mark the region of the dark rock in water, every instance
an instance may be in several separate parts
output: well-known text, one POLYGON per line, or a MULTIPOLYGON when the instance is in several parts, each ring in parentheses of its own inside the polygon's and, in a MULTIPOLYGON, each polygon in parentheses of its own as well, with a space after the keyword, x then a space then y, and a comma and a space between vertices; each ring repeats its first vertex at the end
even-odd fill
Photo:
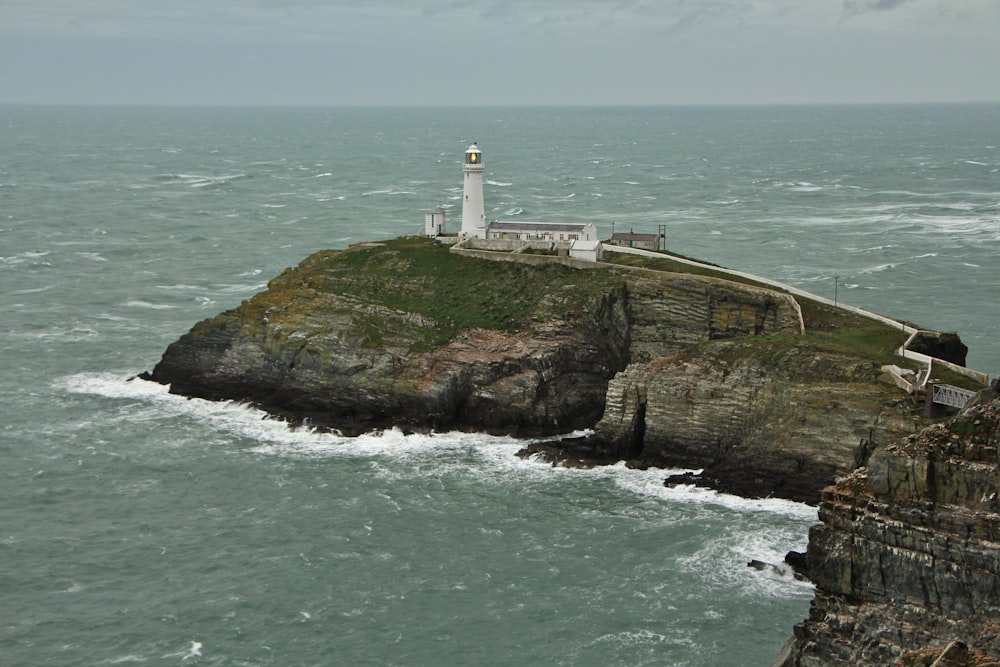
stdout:
POLYGON ((755 570, 769 573, 782 578, 791 577, 804 581, 806 579, 789 566, 781 564, 774 564, 754 559, 748 562, 747 566, 755 570))
POLYGON ((531 458, 558 466, 573 468, 588 468, 615 463, 623 458, 616 453, 609 450, 604 442, 585 436, 563 438, 557 441, 531 443, 520 450, 515 454, 522 458, 531 458))
POLYGON ((786 555, 784 559, 785 564, 792 568, 797 575, 803 579, 809 579, 807 554, 805 552, 789 551, 786 555))
POLYGON ((946 333, 921 331, 908 346, 909 350, 964 366, 966 362, 968 348, 955 333, 946 333))

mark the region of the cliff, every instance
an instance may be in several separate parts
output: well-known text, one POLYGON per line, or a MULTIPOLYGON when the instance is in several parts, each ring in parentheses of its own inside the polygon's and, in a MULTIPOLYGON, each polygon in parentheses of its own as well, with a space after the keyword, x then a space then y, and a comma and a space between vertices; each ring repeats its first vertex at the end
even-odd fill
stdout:
POLYGON ((276 415, 352 435, 393 426, 409 430, 475 430, 523 435, 544 435, 591 426, 601 414, 607 379, 624 366, 626 326, 624 320, 621 286, 555 264, 539 268, 461 258, 425 241, 398 241, 317 253, 270 282, 267 289, 232 310, 198 324, 168 348, 150 378, 171 385, 171 391, 195 397, 248 401, 276 415))
POLYGON ((586 464, 627 459, 633 464, 705 468, 701 482, 746 495, 777 495, 813 502, 822 488, 863 462, 872 446, 912 430, 917 411, 878 371, 902 340, 901 332, 761 286, 669 265, 667 259, 651 269, 588 263, 585 271, 537 256, 510 256, 506 262, 465 257, 421 239, 401 239, 315 254, 271 281, 267 289, 230 311, 199 323, 172 345, 148 377, 183 395, 251 402, 273 414, 351 435, 395 426, 411 430, 471 430, 539 437, 595 428, 591 438, 537 444, 528 449, 562 461, 586 464))
POLYGON ((811 530, 806 561, 808 572, 817 588, 808 619, 797 626, 776 665, 790 667, 841 665, 1000 665, 1000 492, 1000 399, 991 402, 970 408, 960 416, 876 449, 866 466, 823 491, 819 525, 811 530))
POLYGON ((912 431, 912 405, 900 392, 883 380, 879 366, 870 360, 819 349, 808 343, 725 341, 682 355, 658 359, 649 364, 634 364, 613 379, 608 389, 607 407, 594 435, 633 452, 634 464, 704 469, 700 475, 676 477, 669 482, 697 483, 744 496, 778 496, 814 503, 819 489, 862 462, 872 444, 912 431), (633 425, 640 414, 644 428, 639 432, 633 425))

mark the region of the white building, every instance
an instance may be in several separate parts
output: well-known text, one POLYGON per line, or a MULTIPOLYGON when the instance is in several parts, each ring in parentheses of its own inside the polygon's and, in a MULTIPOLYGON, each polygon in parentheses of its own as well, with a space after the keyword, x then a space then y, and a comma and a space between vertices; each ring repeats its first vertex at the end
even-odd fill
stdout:
MULTIPOLYGON (((592 223, 501 221, 486 222, 483 192, 483 176, 484 166, 482 152, 474 142, 465 153, 463 166, 464 182, 461 237, 473 243, 477 240, 495 250, 503 249, 512 250, 526 246, 537 250, 560 251, 571 256, 597 261, 603 254, 596 225, 592 223)), ((431 235, 430 219, 428 218, 426 232, 431 235)))
POLYGON ((572 242, 568 253, 571 258, 595 262, 600 261, 603 257, 603 246, 601 241, 595 239, 591 240, 585 240, 581 239, 572 242))
POLYGON ((487 225, 487 239, 499 239, 533 241, 566 242, 571 242, 579 240, 597 240, 597 229, 593 223, 559 223, 508 221, 494 221, 487 225))
POLYGON ((465 152, 463 168, 464 178, 462 218, 462 237, 486 238, 486 226, 483 191, 483 173, 484 169, 482 153, 475 142, 465 152))
POLYGON ((425 212, 425 236, 433 237, 445 234, 445 211, 441 209, 425 212))

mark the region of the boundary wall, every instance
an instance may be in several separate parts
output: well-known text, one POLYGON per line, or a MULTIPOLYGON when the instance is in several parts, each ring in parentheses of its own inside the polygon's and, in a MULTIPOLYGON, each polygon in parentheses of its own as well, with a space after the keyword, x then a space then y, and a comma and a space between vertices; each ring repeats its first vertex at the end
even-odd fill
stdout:
POLYGON ((908 339, 896 352, 901 356, 925 365, 926 369, 923 384, 929 379, 933 364, 942 365, 955 372, 970 378, 984 385, 989 385, 990 380, 988 374, 907 349, 910 344, 921 330, 894 319, 854 306, 844 304, 791 286, 780 282, 739 271, 728 269, 658 252, 634 248, 605 245, 605 252, 614 252, 659 258, 666 258, 680 263, 741 277, 784 290, 794 295, 800 296, 856 314, 860 316, 875 320, 897 329, 909 335, 908 339))

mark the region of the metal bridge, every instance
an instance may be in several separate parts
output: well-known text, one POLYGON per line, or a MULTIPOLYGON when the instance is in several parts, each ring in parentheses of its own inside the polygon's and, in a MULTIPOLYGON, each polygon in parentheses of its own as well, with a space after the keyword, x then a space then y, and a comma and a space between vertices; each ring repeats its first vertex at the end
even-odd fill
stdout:
POLYGON ((940 404, 961 409, 978 393, 951 385, 943 384, 934 384, 933 387, 932 399, 933 403, 940 404))

